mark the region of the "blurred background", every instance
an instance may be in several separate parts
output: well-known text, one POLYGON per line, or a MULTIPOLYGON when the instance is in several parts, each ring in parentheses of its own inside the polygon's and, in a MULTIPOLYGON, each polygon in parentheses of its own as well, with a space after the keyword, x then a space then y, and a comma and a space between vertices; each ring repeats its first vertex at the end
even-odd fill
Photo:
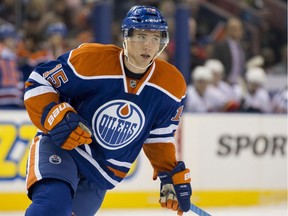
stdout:
MULTIPOLYGON (((112 43, 122 47, 121 23, 128 10, 134 5, 150 5, 158 7, 168 22, 170 43, 160 57, 177 67, 182 73, 188 85, 184 112, 179 129, 176 134, 178 159, 186 161, 187 165, 191 170, 193 191, 192 202, 199 206, 207 209, 258 206, 281 205, 283 210, 276 215, 286 215, 287 207, 287 101, 288 97, 287 82, 287 0, 166 0, 162 1, 150 0, 23 0, 0 0, 0 211, 5 215, 14 211, 23 211, 30 203, 25 190, 25 169, 30 140, 34 137, 36 129, 31 123, 25 111, 23 100, 24 83, 35 66, 53 59, 83 43, 95 42, 108 44, 112 43)), ((103 205, 103 209, 143 209, 158 209, 159 181, 152 181, 152 168, 142 152, 124 182, 108 194, 103 205)), ((169 215, 165 212, 154 215, 169 215)), ((264 215, 264 212, 250 215, 264 215)))

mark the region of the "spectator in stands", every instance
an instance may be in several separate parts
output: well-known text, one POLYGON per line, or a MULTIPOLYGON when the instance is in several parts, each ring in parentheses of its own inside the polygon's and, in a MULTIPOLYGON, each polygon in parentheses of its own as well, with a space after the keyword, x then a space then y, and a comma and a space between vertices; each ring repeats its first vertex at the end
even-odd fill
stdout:
POLYGON ((43 17, 44 17, 37 8, 35 9, 30 9, 30 7, 29 7, 26 12, 26 15, 24 20, 23 21, 22 27, 24 34, 25 35, 27 36, 28 35, 34 38, 38 38, 43 39, 41 38, 43 35, 43 31, 45 28, 45 22, 43 21, 43 17))
POLYGON ((22 72, 24 81, 28 78, 30 74, 36 66, 46 61, 53 59, 53 54, 45 47, 44 46, 44 42, 42 42, 41 37, 34 35, 26 35, 23 39, 19 44, 18 48, 17 53, 19 60, 19 67, 22 72))
POLYGON ((56 22, 49 25, 46 30, 47 43, 47 47, 51 52, 53 56, 53 58, 56 58, 68 50, 66 47, 65 42, 65 38, 67 34, 67 30, 68 32, 66 25, 62 22, 56 22))
POLYGON ((0 27, 0 108, 23 108, 23 92, 24 86, 22 77, 17 65, 16 47, 19 39, 16 30, 13 25, 9 24, 2 24, 0 27))
POLYGON ((10 23, 14 23, 16 19, 16 9, 15 11, 16 0, 4 0, 0 1, 0 20, 2 19, 10 23))
POLYGON ((67 4, 67 1, 65 0, 50 0, 48 6, 48 10, 44 17, 45 21, 48 25, 47 26, 52 23, 56 20, 62 20, 70 31, 73 32, 79 28, 83 27, 81 26, 76 26, 76 24, 75 22, 78 18, 78 8, 71 5, 72 4, 67 4))
POLYGON ((237 98, 236 94, 232 86, 227 83, 227 82, 223 80, 224 76, 224 67, 222 63, 219 60, 215 59, 209 59, 205 62, 204 66, 205 66, 211 70, 212 74, 212 78, 211 87, 214 91, 218 91, 223 97, 226 102, 226 107, 225 105, 224 111, 236 111, 239 107, 239 102, 240 102, 237 98))
POLYGON ((248 69, 245 75, 246 81, 246 91, 242 96, 242 98, 241 111, 245 112, 262 113, 269 113, 272 111, 271 106, 271 100, 268 92, 264 87, 264 85, 266 81, 266 76, 265 72, 262 68, 258 67, 256 67, 248 69))
POLYGON ((219 91, 215 91, 211 88, 212 74, 209 68, 202 66, 196 66, 192 72, 192 76, 193 84, 189 84, 187 89, 187 93, 185 105, 185 111, 190 112, 202 112, 200 113, 209 112, 216 112, 223 111, 226 101, 222 94, 219 93, 219 91))
POLYGON ((241 21, 237 18, 232 17, 228 19, 226 26, 226 38, 218 43, 215 43, 212 55, 212 59, 213 58, 220 60, 223 64, 226 72, 225 76, 225 80, 231 84, 237 84, 242 77, 245 71, 244 64, 245 66, 245 53, 241 42, 243 38, 243 26, 241 21))
POLYGON ((176 6, 176 2, 173 0, 168 0, 164 1, 158 1, 160 10, 163 11, 163 15, 166 19, 167 22, 169 26, 168 33, 169 31, 169 43, 166 49, 165 48, 167 56, 168 54, 168 59, 173 60, 175 57, 175 33, 174 35, 175 29, 175 22, 176 6))
POLYGON ((190 56, 190 69, 193 70, 196 66, 203 65, 207 58, 208 58, 208 54, 206 48, 207 41, 201 40, 200 41, 197 37, 198 24, 194 18, 192 17, 190 17, 188 21, 189 30, 190 56))
POLYGON ((286 85, 286 87, 280 90, 273 96, 272 101, 272 111, 275 113, 287 113, 288 99, 288 88, 286 85))

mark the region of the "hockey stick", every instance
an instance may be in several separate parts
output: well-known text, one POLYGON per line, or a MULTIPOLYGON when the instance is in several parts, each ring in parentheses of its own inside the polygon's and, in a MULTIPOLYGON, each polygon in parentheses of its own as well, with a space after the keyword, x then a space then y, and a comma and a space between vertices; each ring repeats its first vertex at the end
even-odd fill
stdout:
POLYGON ((191 203, 190 206, 190 210, 200 216, 212 216, 210 214, 200 208, 195 205, 191 203))

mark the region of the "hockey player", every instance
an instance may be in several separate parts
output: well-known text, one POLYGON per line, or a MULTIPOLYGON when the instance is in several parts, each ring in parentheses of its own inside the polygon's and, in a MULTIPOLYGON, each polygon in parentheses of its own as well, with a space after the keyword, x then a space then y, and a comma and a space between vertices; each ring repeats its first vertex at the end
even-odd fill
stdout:
POLYGON ((161 206, 176 211, 180 215, 189 210, 192 191, 190 184, 190 171, 185 166, 184 162, 176 160, 174 141, 174 133, 177 128, 182 113, 186 87, 185 82, 180 72, 173 66, 162 60, 156 59, 169 42, 167 22, 156 8, 148 6, 133 6, 123 20, 122 27, 124 39, 123 49, 113 45, 92 44, 84 44, 73 50, 62 55, 56 60, 41 65, 35 68, 26 83, 26 89, 24 98, 27 111, 32 121, 39 129, 31 146, 27 168, 27 183, 28 195, 32 203, 26 211, 26 216, 68 216, 72 215, 83 216, 93 216, 100 207, 105 195, 106 191, 112 189, 124 179, 134 161, 142 148, 153 166, 154 171, 153 180, 160 179, 160 200, 161 206))
POLYGON ((265 88, 265 83, 267 79, 266 73, 265 72, 262 68, 258 67, 253 67, 248 69, 245 75, 246 81, 246 91, 241 90, 240 92, 239 87, 236 92, 239 96, 238 97, 242 97, 241 106, 240 112, 259 113, 271 113, 272 111, 271 100, 270 96, 268 92, 265 88))

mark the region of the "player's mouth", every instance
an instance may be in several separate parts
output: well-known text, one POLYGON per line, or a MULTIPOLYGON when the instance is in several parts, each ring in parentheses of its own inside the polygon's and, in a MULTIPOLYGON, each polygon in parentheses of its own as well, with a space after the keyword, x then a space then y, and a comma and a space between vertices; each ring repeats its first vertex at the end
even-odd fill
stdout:
POLYGON ((142 54, 141 57, 147 60, 151 58, 151 56, 147 54, 142 54))

